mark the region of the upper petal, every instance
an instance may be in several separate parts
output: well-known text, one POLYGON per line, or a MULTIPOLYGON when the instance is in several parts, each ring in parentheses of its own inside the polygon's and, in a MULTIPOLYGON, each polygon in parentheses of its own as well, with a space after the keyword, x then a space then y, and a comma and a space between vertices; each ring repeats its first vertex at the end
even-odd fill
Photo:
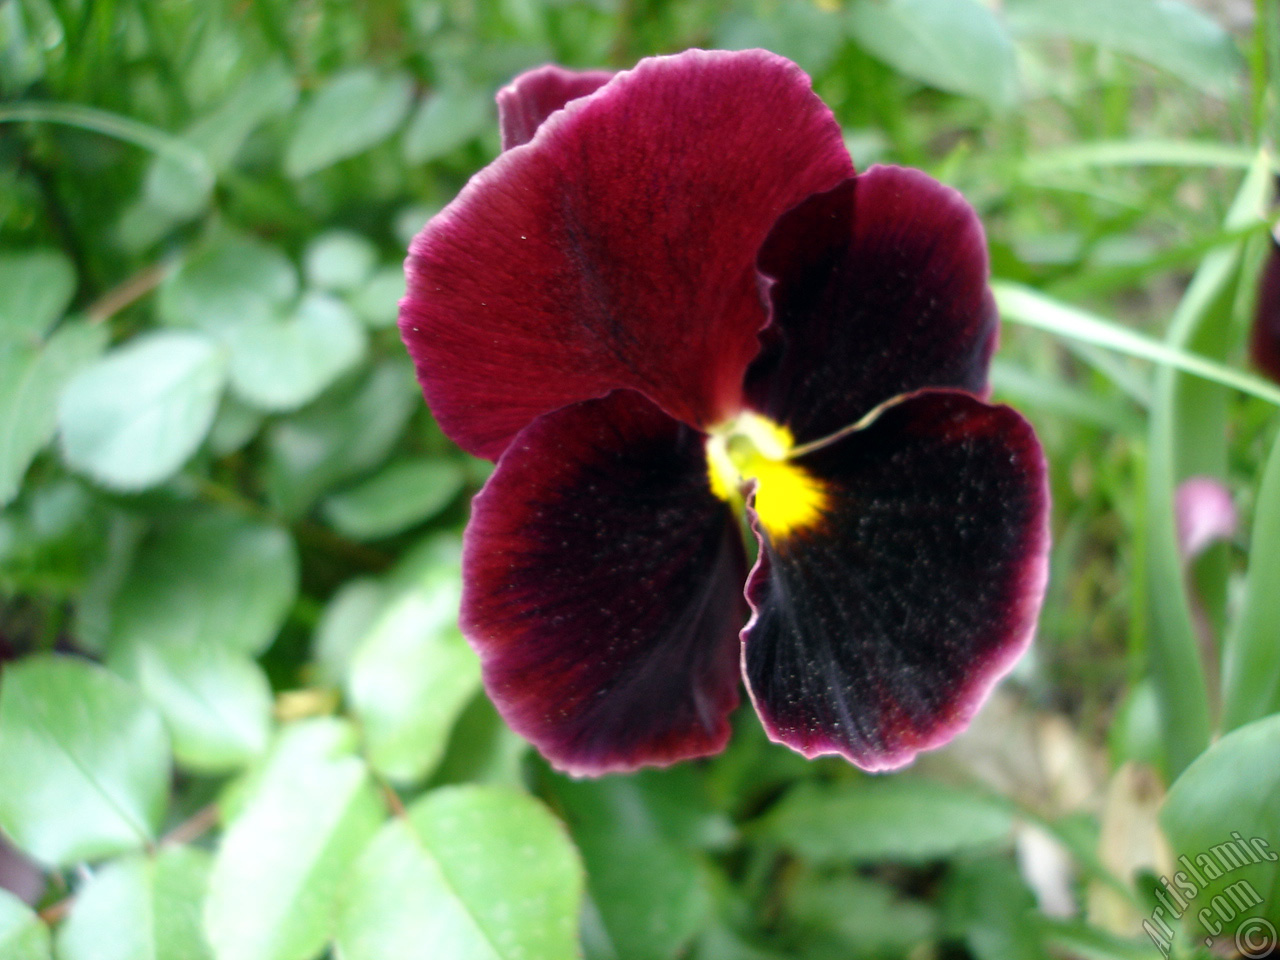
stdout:
POLYGON ((757 333, 765 321, 755 273, 755 256, 778 216, 814 191, 829 189, 853 171, 836 122, 796 65, 764 51, 729 52, 692 50, 676 56, 650 59, 548 117, 530 144, 507 151, 484 170, 414 240, 407 263, 408 293, 401 306, 400 325, 429 404, 446 433, 471 453, 494 459, 518 431, 542 413, 622 387, 640 390, 678 419, 703 427, 739 410, 743 372, 758 349, 757 333))
POLYGON ((1280 239, 1272 235, 1269 254, 1263 268, 1250 344, 1251 358, 1258 368, 1274 380, 1280 383, 1280 239))
POLYGON ((773 319, 760 356, 749 371, 747 393, 751 405, 774 420, 786 423, 800 443, 819 439, 852 424, 881 403, 898 395, 927 387, 959 388, 977 393, 985 392, 988 364, 997 338, 998 314, 988 283, 988 260, 983 229, 975 213, 959 193, 916 170, 879 165, 806 202, 782 218, 766 242, 759 259, 760 271, 773 281, 769 293, 773 319))
POLYGON ((728 714, 738 702, 738 632, 747 617, 742 588, 746 570, 742 541, 729 507, 710 492, 702 435, 670 418, 634 391, 619 391, 603 399, 576 404, 539 418, 513 440, 483 491, 476 498, 464 545, 462 627, 482 659, 485 687, 504 718, 558 768, 579 775, 631 769, 718 752, 729 738, 728 714))
POLYGON ((744 670, 749 691, 770 737, 808 756, 837 752, 866 770, 890 769, 909 762, 918 751, 940 745, 962 729, 995 683, 1012 665, 1031 640, 1047 580, 1048 496, 1043 455, 1031 427, 1014 411, 953 391, 924 391, 885 408, 870 424, 793 462, 822 488, 824 513, 816 523, 777 537, 755 522, 762 549, 747 590, 755 615, 744 633, 744 670))
POLYGON ((545 65, 522 74, 498 92, 496 96, 503 151, 524 144, 531 140, 541 125, 551 114, 565 106, 569 101, 593 93, 615 75, 610 70, 574 71, 554 65, 545 65))

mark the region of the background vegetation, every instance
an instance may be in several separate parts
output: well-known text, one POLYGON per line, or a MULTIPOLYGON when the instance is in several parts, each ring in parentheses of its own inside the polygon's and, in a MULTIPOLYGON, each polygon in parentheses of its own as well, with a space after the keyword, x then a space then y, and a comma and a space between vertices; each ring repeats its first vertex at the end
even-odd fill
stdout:
MULTIPOLYGON (((1204 11, 1166 0, 868 0, 368 0, 0 0, 0 830, 0 958, 281 960, 391 958, 923 958, 1158 957, 1141 925, 1162 903, 1158 878, 1237 833, 1280 846, 1280 457, 1274 450, 1280 390, 1250 373, 1242 353, 1267 239, 1280 69, 1280 14, 1265 0, 1204 11), (1048 450, 1055 499, 1053 575, 1037 645, 963 738, 898 775, 871 778, 834 759, 809 763, 767 741, 747 708, 725 755, 663 771, 577 783, 553 773, 506 729, 479 691, 477 663, 456 630, 458 534, 488 467, 457 452, 430 421, 393 325, 407 240, 499 149, 492 93, 519 71, 544 62, 617 67, 691 46, 766 47, 799 61, 843 124, 855 162, 913 164, 962 189, 984 215, 1006 327, 994 374, 996 393, 1032 418, 1048 450), (1174 492, 1191 475, 1225 482, 1241 518, 1235 534, 1191 564, 1178 549, 1174 492)), ((1172 950, 1232 956, 1242 919, 1280 920, 1276 864, 1263 860, 1198 891, 1172 950), (1196 918, 1226 883, 1245 878, 1261 899, 1212 929, 1196 918)))

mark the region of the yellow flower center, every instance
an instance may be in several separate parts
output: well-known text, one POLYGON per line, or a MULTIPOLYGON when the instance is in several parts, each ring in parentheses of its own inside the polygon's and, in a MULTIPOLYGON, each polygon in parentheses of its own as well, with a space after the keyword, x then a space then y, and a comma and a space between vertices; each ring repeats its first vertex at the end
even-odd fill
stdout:
POLYGON ((710 484, 714 494, 730 504, 742 505, 744 489, 750 480, 756 482, 755 509, 761 525, 774 540, 811 526, 821 519, 828 498, 823 483, 789 460, 794 440, 788 428, 750 412, 744 412, 732 421, 711 430, 706 449, 710 484))

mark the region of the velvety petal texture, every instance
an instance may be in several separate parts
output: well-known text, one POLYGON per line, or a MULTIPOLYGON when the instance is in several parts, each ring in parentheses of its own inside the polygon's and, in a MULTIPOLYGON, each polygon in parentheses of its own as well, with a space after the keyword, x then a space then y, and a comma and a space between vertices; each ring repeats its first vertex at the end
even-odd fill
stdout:
POLYGON ((942 744, 966 724, 996 680, 1007 671, 1031 640, 1047 577, 1048 497, 1043 455, 1030 425, 1014 411, 959 392, 926 390, 885 408, 866 426, 795 461, 825 489, 825 514, 817 524, 774 541, 756 525, 762 549, 747 590, 755 615, 744 633, 744 670, 750 693, 770 736, 809 757, 836 752, 866 770, 890 769, 907 763, 920 751, 942 744))
POLYGON ((428 402, 444 431, 467 451, 490 459, 499 456, 514 435, 542 413, 622 387, 640 391, 671 415, 696 427, 717 423, 740 409, 744 371, 759 349, 757 334, 766 321, 755 270, 756 252, 779 216, 816 191, 827 191, 853 173, 839 127, 798 66, 769 52, 694 51, 645 61, 549 116, 531 142, 506 152, 472 179, 457 198, 425 227, 411 246, 399 323, 428 402))
POLYGON ((608 71, 573 71, 554 65, 545 65, 523 74, 498 92, 496 96, 503 151, 524 144, 531 140, 543 122, 553 113, 562 108, 570 101, 594 92, 610 80, 614 74, 608 71))
POLYGON ((958 192, 915 170, 879 165, 800 205, 781 219, 760 253, 759 269, 769 279, 773 324, 765 333, 765 348, 749 372, 747 390, 750 404, 761 413, 788 426, 799 443, 820 439, 856 422, 876 406, 899 395, 928 387, 958 388, 981 394, 986 390, 988 364, 997 338, 998 314, 988 283, 988 260, 984 233, 976 214, 958 192))
POLYGON ((1273 235, 1268 256, 1263 269, 1259 290, 1255 318, 1251 336, 1250 351, 1253 362, 1271 379, 1280 382, 1280 239, 1273 235))
POLYGON ((559 769, 575 774, 595 774, 663 764, 720 751, 729 736, 728 714, 738 702, 738 632, 748 616, 742 593, 746 564, 740 533, 729 506, 709 492, 703 438, 633 391, 618 391, 603 399, 580 403, 540 418, 514 440, 475 502, 464 545, 462 627, 482 659, 486 690, 505 719, 559 769))

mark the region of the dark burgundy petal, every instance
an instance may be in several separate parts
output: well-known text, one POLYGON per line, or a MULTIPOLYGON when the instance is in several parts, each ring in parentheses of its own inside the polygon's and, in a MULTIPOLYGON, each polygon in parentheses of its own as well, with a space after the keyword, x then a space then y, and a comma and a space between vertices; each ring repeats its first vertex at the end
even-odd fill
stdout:
POLYGON ((755 613, 743 636, 747 686, 770 737, 808 756, 837 752, 868 771, 907 764, 918 751, 939 746, 964 727, 998 678, 1005 674, 1031 641, 1047 578, 1048 498, 1043 454, 1031 427, 1014 411, 953 391, 925 391, 886 408, 869 425, 794 461, 824 487, 826 508, 820 522, 774 541, 754 521, 763 546, 747 592, 755 613))
POLYGON ((531 741, 557 768, 578 775, 633 769, 718 752, 730 735, 727 717, 738 701, 738 632, 748 616, 741 590, 747 570, 741 538, 729 506, 710 493, 702 435, 667 416, 636 392, 619 391, 603 399, 583 402, 539 418, 513 440, 475 504, 464 544, 462 629, 482 658, 486 690, 511 727, 531 741))
POLYGON ((836 122, 796 65, 766 52, 692 51, 648 60, 553 114, 527 146, 507 151, 480 173, 414 240, 407 263, 408 293, 401 305, 400 326, 428 401, 443 429, 468 452, 495 459, 517 432, 542 413, 619 388, 639 389, 673 416, 698 427, 717 422, 740 410, 743 372, 758 350, 757 333, 765 321, 754 264, 761 242, 780 214, 814 191, 829 189, 853 172, 836 122))
POLYGON ((788 424, 799 443, 816 440, 854 423, 879 404, 901 394, 928 387, 956 388, 984 393, 988 366, 997 335, 998 314, 988 284, 988 261, 983 230, 976 214, 959 193, 916 170, 878 166, 804 203, 781 219, 760 254, 760 271, 774 280, 770 292, 774 323, 765 334, 765 348, 749 372, 747 392, 751 405, 772 419, 788 424))
POLYGON ((1256 366, 1272 379, 1280 383, 1280 241, 1273 234, 1270 252, 1262 273, 1254 323, 1251 336, 1251 357, 1256 366))
POLYGON ((523 144, 531 140, 545 119, 571 100, 593 93, 615 75, 609 71, 573 71, 554 65, 546 65, 522 74, 497 93, 497 100, 503 151, 523 144))

